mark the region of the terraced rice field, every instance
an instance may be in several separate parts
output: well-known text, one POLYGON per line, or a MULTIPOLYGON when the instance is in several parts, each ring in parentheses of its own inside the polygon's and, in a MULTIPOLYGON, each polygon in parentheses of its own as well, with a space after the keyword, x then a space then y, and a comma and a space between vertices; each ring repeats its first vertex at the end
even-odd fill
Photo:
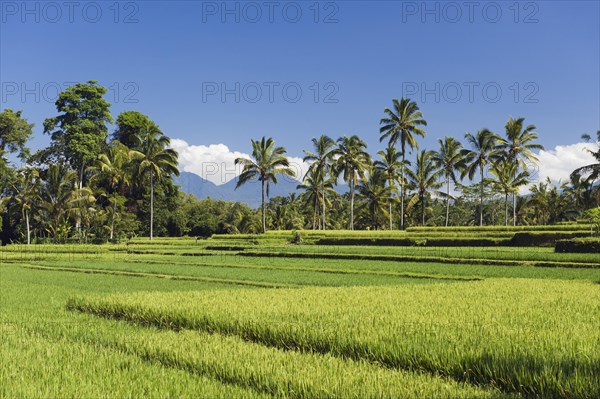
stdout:
MULTIPOLYGON (((0 397, 214 397, 258 398, 277 397, 312 398, 336 397, 381 398, 598 398, 600 393, 600 257, 597 253, 555 253, 551 247, 469 247, 317 245, 317 237, 375 237, 384 233, 302 232, 305 245, 289 245, 290 232, 276 232, 261 236, 216 236, 208 240, 184 239, 138 239, 118 245, 44 245, 0 247, 0 397)), ((425 234, 429 231, 411 231, 392 235, 425 234)), ((455 233, 460 240, 474 232, 455 233)))

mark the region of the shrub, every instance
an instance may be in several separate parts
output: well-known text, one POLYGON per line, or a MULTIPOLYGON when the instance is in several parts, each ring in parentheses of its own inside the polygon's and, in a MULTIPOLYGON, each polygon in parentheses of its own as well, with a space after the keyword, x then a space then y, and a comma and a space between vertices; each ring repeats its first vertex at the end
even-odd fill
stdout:
POLYGON ((510 242, 510 246, 553 246, 558 240, 565 239, 569 239, 581 237, 584 237, 590 233, 583 232, 516 232, 510 242))
POLYGON ((583 239, 561 240, 556 242, 555 248, 555 252, 564 253, 595 253, 599 254, 599 262, 600 260, 600 238, 586 238, 588 239, 583 239))

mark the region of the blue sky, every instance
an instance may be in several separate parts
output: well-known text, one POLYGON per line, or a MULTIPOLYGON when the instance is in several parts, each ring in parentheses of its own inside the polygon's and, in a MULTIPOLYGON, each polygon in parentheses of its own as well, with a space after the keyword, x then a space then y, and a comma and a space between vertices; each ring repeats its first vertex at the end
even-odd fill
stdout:
POLYGON ((204 2, 198 1, 80 2, 70 10, 63 2, 0 2, 0 56, 1 108, 21 109, 36 126, 31 146, 39 149, 49 141, 42 133, 43 118, 55 115, 53 102, 57 88, 68 82, 96 80, 110 88, 107 96, 114 114, 133 108, 151 116, 170 137, 180 139, 179 148, 185 152, 185 146, 225 145, 190 149, 187 162, 195 162, 196 153, 210 157, 211 150, 248 152, 250 138, 272 136, 294 156, 300 156, 312 137, 325 133, 336 138, 344 134, 360 134, 374 154, 379 148, 379 120, 392 99, 407 95, 418 102, 429 125, 421 147, 432 148, 443 135, 460 136, 484 127, 500 133, 508 116, 523 116, 537 126, 541 142, 556 155, 555 147, 576 144, 583 133, 593 133, 600 128, 600 7, 598 1, 478 2, 431 2, 390 1, 204 2))

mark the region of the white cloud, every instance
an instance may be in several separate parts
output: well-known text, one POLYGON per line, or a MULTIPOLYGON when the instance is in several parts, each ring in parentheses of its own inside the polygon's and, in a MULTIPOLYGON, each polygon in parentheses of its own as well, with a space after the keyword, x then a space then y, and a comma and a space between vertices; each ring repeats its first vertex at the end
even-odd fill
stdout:
MULTIPOLYGON (((230 150, 225 144, 195 145, 191 145, 184 140, 180 139, 171 139, 171 148, 175 149, 179 154, 179 169, 188 172, 194 173, 218 185, 223 184, 236 177, 241 173, 241 167, 235 165, 235 159, 242 157, 249 158, 250 154, 230 150)), ((295 157, 289 157, 290 166, 296 173, 298 180, 301 180, 308 167, 307 163, 303 162, 301 158, 295 157)))
POLYGON ((591 164, 595 162, 593 156, 585 149, 593 149, 593 144, 584 142, 567 145, 558 145, 552 150, 541 150, 538 155, 539 161, 538 168, 539 172, 537 177, 538 181, 542 181, 549 177, 554 183, 569 181, 569 177, 572 172, 579 167, 591 164))

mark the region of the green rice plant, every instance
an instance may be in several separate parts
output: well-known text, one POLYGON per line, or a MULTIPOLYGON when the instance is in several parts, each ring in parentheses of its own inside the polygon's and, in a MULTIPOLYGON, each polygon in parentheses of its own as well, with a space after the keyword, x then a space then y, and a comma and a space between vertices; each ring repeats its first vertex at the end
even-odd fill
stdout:
POLYGON ((551 398, 595 398, 600 396, 600 353, 597 349, 600 338, 600 288, 593 283, 532 280, 498 279, 471 283, 395 287, 309 288, 293 290, 241 290, 219 294, 195 293, 165 294, 143 293, 102 297, 76 297, 68 300, 69 309, 169 328, 182 328, 237 335, 245 339, 280 348, 332 354, 340 357, 371 361, 393 368, 425 371, 532 397, 551 398))
MULTIPOLYGON (((136 398, 141 396, 166 398, 199 397, 267 398, 271 396, 242 387, 218 381, 204 375, 196 375, 155 362, 150 363, 137 355, 94 344, 44 337, 38 332, 31 333, 20 331, 16 333, 4 333, 0 342, 0 398, 107 398, 111 397, 128 398, 136 398)), ((465 398, 469 391, 465 389, 465 398)))
MULTIPOLYGON (((162 330, 134 328, 126 337, 115 337, 106 332, 95 339, 103 346, 112 347, 151 362, 212 378, 218 381, 278 397, 309 398, 460 398, 503 398, 509 396, 493 389, 483 389, 436 376, 420 373, 382 368, 365 361, 343 360, 328 354, 324 355, 283 350, 245 341, 238 337, 183 330, 176 332, 162 330)), ((90 340, 89 333, 84 338, 90 340)))

